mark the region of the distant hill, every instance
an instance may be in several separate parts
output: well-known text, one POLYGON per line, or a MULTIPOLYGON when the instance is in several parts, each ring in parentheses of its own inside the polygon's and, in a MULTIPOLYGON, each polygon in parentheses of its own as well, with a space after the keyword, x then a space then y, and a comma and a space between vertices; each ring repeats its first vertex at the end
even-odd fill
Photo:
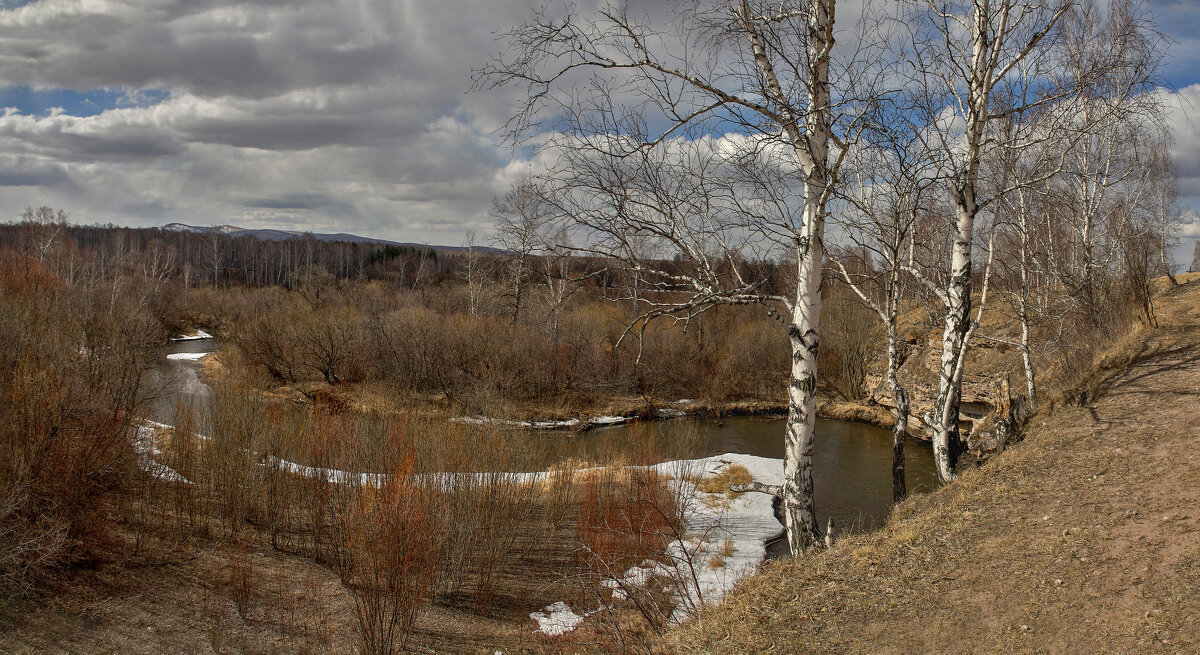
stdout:
MULTIPOLYGON (((250 229, 231 225, 197 226, 180 223, 162 225, 160 229, 178 232, 187 232, 203 234, 215 232, 234 237, 247 236, 266 241, 281 241, 309 236, 318 241, 331 242, 365 243, 413 248, 427 248, 437 251, 458 252, 466 249, 461 246, 452 246, 395 241, 361 236, 344 233, 317 233, 272 229, 250 229)), ((477 251, 497 254, 506 252, 500 249, 477 245, 477 251)))

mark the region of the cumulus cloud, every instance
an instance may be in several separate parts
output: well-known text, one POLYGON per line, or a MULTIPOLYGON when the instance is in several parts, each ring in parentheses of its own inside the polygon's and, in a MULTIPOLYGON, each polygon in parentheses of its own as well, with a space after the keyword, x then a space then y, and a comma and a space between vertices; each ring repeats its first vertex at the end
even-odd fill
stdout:
POLYGON ((1200 223, 1195 210, 1200 208, 1200 124, 1195 117, 1200 105, 1200 84, 1194 84, 1175 91, 1162 91, 1168 126, 1172 134, 1171 157, 1179 178, 1180 201, 1187 208, 1182 216, 1179 233, 1180 241, 1173 253, 1176 262, 1186 266, 1191 262, 1195 240, 1200 239, 1200 223))
POLYGON ((526 19, 534 2, 477 3, 466 0, 436 2, 377 0, 238 1, 226 0, 43 0, 0 11, 0 85, 37 91, 65 89, 112 100, 102 112, 80 106, 32 114, 8 109, 0 119, 0 210, 14 216, 28 203, 66 207, 79 221, 148 224, 178 221, 357 232, 372 236, 457 243, 465 228, 486 229, 490 196, 502 192, 526 163, 496 145, 492 135, 510 105, 503 94, 469 94, 471 70, 484 64, 497 47, 493 32, 526 19))
MULTIPOLYGON (((514 91, 469 94, 471 69, 481 67, 499 47, 494 35, 524 21, 542 0, 79 0, 0 0, 0 87, 84 98, 74 106, 64 100, 62 110, 5 110, 0 117, 0 219, 16 217, 27 204, 63 207, 79 221, 147 225, 174 221, 351 232, 378 237, 457 244, 466 230, 487 231, 490 197, 504 192, 512 180, 545 164, 497 147, 492 135, 515 105, 514 91)), ((1188 201, 1200 207, 1200 131, 1179 119, 1176 152, 1188 201)), ((1200 14, 1163 0, 1176 24, 1200 25, 1200 14)), ((1200 104, 1200 87, 1189 87, 1179 93, 1200 104)), ((576 9, 585 13, 604 0, 580 0, 576 9)))

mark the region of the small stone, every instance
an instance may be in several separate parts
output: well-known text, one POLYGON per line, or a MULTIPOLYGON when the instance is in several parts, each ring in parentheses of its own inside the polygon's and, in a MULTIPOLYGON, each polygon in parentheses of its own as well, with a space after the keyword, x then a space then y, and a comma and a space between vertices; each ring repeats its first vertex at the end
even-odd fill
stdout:
POLYGON ((1024 632, 1024 631, 1028 631, 1030 629, 1028 625, 1021 624, 1023 625, 1020 626, 1020 630, 1024 632))
POLYGON ((1055 579, 1054 583, 1057 587, 1057 585, 1061 585, 1063 584, 1063 580, 1061 579, 1055 579))

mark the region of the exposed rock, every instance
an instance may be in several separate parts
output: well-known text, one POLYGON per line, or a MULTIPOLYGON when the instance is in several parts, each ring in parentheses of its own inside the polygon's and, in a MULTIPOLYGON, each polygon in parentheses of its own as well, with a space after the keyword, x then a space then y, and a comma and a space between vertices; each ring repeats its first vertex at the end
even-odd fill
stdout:
POLYGON ((1024 423, 1028 415, 1028 404, 1024 395, 1012 395, 1009 377, 1005 375, 997 384, 996 407, 993 412, 975 422, 967 439, 967 450, 979 460, 983 461, 1003 451, 1007 446, 1020 440, 1024 423))

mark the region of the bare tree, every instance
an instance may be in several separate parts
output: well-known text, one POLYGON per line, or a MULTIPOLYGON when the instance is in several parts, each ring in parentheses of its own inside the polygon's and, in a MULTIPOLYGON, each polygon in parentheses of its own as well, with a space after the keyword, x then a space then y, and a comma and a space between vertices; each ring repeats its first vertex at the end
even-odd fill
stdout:
POLYGON ((37 208, 27 207, 21 217, 21 222, 27 229, 32 248, 37 255, 39 262, 44 263, 54 245, 56 240, 68 222, 68 215, 65 211, 60 209, 56 211, 48 206, 42 206, 37 208))
POLYGON ((856 246, 833 258, 844 280, 881 320, 886 329, 887 351, 886 381, 893 397, 895 421, 893 428, 893 498, 897 503, 906 497, 904 445, 908 435, 910 397, 898 378, 905 353, 897 330, 907 276, 904 271, 912 256, 912 243, 924 196, 934 180, 927 176, 929 157, 916 135, 897 130, 884 111, 870 124, 871 147, 860 148, 852 154, 842 195, 850 208, 838 216, 843 238, 856 246))
POLYGON ((202 244, 204 259, 209 270, 214 288, 219 287, 221 273, 226 261, 226 240, 219 232, 214 231, 206 236, 202 244))
POLYGON ((1152 145, 1149 164, 1151 192, 1151 204, 1159 224, 1159 242, 1161 270, 1173 287, 1179 283, 1174 275, 1176 267, 1170 252, 1177 243, 1177 231, 1183 209, 1179 199, 1179 189, 1177 172, 1170 156, 1166 140, 1152 145))
POLYGON ((468 290, 468 309, 471 316, 478 316, 482 295, 482 289, 485 276, 479 251, 476 242, 476 233, 471 230, 466 232, 464 244, 466 252, 466 268, 461 274, 467 284, 468 290))
POLYGON ((548 178, 561 185, 551 196, 581 219, 574 220, 576 249, 620 261, 650 290, 635 324, 663 317, 683 324, 719 304, 763 303, 784 325, 794 353, 788 384, 789 414, 785 430, 785 480, 781 489, 788 537, 795 554, 822 541, 813 508, 812 475, 821 279, 827 207, 848 142, 858 127, 859 109, 877 78, 866 35, 859 33, 853 53, 834 48, 835 0, 779 2, 741 0, 678 8, 666 29, 650 16, 633 18, 625 7, 607 7, 590 19, 537 12, 529 23, 507 34, 508 52, 476 75, 480 86, 523 86, 528 99, 509 125, 517 135, 531 134, 545 115, 554 117, 556 134, 545 147, 559 157, 548 178), (791 260, 795 286, 774 294, 763 278, 750 276, 740 257, 758 247, 791 260), (736 142, 746 163, 739 183, 723 166, 736 142), (634 245, 638 238, 650 239, 660 258, 640 257, 634 245), (750 136, 714 140, 714 131, 750 136))
POLYGON ((503 198, 494 198, 492 215, 495 220, 494 244, 507 251, 510 294, 513 300, 512 319, 514 323, 519 319, 525 282, 530 272, 530 262, 540 249, 543 239, 543 226, 547 218, 545 200, 533 181, 527 178, 517 180, 503 198))
POLYGON ((542 272, 546 285, 546 295, 551 332, 554 345, 558 344, 562 311, 574 291, 578 288, 571 276, 571 256, 572 246, 568 235, 561 228, 549 241, 545 253, 541 258, 542 272))
MULTIPOLYGON (((1069 152, 1076 144, 1106 137, 1096 129, 1109 117, 1134 114, 1151 89, 1155 68, 1155 44, 1127 2, 1112 3, 1107 22, 1096 19, 1092 8, 1063 0, 1049 3, 1031 0, 959 0, 952 2, 910 0, 906 22, 912 30, 896 51, 911 82, 907 87, 912 109, 908 113, 939 157, 934 159, 953 218, 949 223, 950 254, 936 284, 922 276, 945 308, 938 396, 931 417, 936 465, 942 481, 953 479, 960 449, 959 420, 964 363, 970 340, 981 314, 972 319, 976 224, 985 209, 992 210, 988 252, 989 263, 994 251, 990 246, 999 221, 992 204, 1017 187, 1037 180, 984 180, 985 165, 1006 150, 1020 150, 1054 138, 1062 138, 1062 152, 1069 152), (1020 128, 1001 134, 1001 127, 1020 128), (1038 120, 1013 120, 1036 116, 1038 120)), ((980 305, 985 301, 990 264, 982 276, 980 305)), ((1062 162, 1041 173, 1044 180, 1062 168, 1062 162)))

